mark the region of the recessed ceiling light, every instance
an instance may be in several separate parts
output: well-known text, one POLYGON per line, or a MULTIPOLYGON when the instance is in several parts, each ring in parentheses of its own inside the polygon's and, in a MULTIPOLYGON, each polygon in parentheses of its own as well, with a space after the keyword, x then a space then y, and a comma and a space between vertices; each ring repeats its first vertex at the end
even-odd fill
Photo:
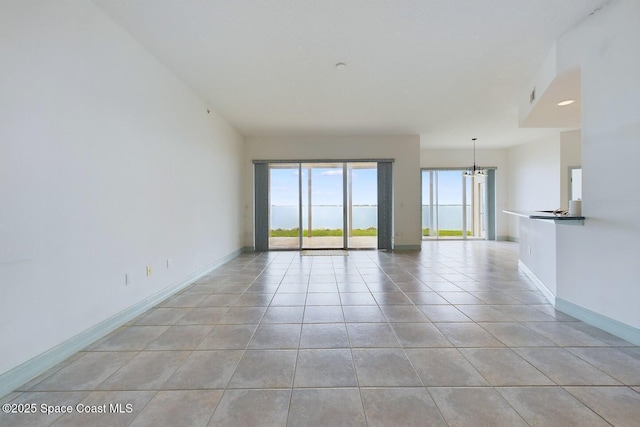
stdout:
POLYGON ((568 99, 558 103, 557 105, 560 106, 566 106, 574 103, 576 101, 572 99, 568 99))
POLYGON ((343 70, 346 69, 346 63, 340 62, 335 65, 335 68, 339 70, 343 70))

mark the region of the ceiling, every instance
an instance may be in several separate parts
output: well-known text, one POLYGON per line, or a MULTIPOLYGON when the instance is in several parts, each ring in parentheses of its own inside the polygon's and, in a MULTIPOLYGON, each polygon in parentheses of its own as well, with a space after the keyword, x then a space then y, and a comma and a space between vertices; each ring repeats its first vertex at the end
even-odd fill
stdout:
POLYGON ((355 135, 420 134, 422 148, 468 148, 472 137, 478 137, 478 148, 513 146, 542 136, 551 130, 518 128, 518 104, 555 40, 582 21, 607 1, 601 0, 187 0, 94 0, 96 4, 184 81, 244 135, 355 135), (347 64, 342 70, 335 67, 339 62, 347 64))

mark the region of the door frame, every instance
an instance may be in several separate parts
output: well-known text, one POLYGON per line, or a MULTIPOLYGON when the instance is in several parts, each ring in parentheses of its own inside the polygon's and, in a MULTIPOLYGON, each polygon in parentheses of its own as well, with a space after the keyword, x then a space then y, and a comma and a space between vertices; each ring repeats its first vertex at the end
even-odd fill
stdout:
MULTIPOLYGON (((377 231, 378 237, 377 249, 386 249, 391 250, 393 246, 393 167, 394 159, 368 159, 325 159, 253 160, 254 168, 254 247, 256 251, 269 251, 269 236, 270 223, 269 212, 269 195, 270 191, 269 176, 269 165, 281 163, 298 164, 300 169, 303 163, 343 163, 343 201, 347 196, 346 188, 348 184, 345 178, 344 171, 348 163, 377 163, 378 209, 377 231)), ((348 230, 350 225, 346 224, 343 233, 343 249, 348 249, 348 230)), ((290 249, 298 251, 302 250, 302 224, 299 223, 299 244, 297 249, 290 249)), ((346 201, 343 205, 343 225, 348 219, 348 206, 346 201)), ((302 176, 299 172, 299 197, 302 197, 301 184, 302 176)), ((301 200, 299 200, 299 219, 301 218, 302 206, 301 200)))
MULTIPOLYGON (((496 240, 496 175, 497 167, 493 166, 481 167, 487 172, 485 177, 484 193, 480 202, 485 208, 484 213, 481 219, 483 223, 484 230, 484 234, 481 238, 485 240, 496 240)), ((466 168, 456 167, 425 167, 420 169, 420 186, 421 204, 420 216, 422 219, 422 207, 424 204, 422 198, 423 172, 431 172, 429 184, 430 186, 429 196, 430 221, 430 230, 432 225, 435 227, 435 236, 431 239, 426 239, 422 234, 422 223, 420 228, 421 240, 440 240, 438 234, 438 215, 436 214, 434 220, 434 188, 437 194, 437 173, 432 173, 439 171, 464 171, 466 168)), ((463 211, 463 234, 460 240, 467 240, 466 231, 464 228, 468 226, 466 219, 466 207, 463 211)), ((462 206, 466 206, 466 183, 463 177, 462 187, 463 195, 462 206)), ((473 194, 475 190, 472 185, 471 190, 473 194)))

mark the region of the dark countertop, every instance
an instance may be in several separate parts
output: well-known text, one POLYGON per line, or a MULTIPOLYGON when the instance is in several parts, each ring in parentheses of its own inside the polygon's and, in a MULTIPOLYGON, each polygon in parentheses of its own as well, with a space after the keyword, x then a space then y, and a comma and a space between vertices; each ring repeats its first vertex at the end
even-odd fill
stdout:
POLYGON ((503 210, 504 213, 508 214, 527 218, 531 219, 542 220, 565 221, 584 221, 586 218, 583 216, 574 216, 562 215, 554 214, 553 211, 535 211, 531 212, 517 211, 503 210))

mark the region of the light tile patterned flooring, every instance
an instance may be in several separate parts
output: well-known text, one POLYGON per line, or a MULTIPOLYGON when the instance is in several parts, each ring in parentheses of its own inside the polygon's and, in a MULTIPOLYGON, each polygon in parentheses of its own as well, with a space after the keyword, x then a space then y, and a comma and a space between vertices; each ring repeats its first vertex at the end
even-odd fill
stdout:
POLYGON ((556 311, 517 269, 517 245, 503 242, 430 242, 424 242, 421 253, 391 253, 372 251, 351 251, 348 256, 302 256, 296 251, 241 255, 155 308, 2 399, 6 402, 73 406, 74 414, 0 415, 1 426, 285 426, 527 426, 640 426, 640 348, 556 311), (76 404, 89 405, 131 404, 131 413, 78 414, 76 404))

